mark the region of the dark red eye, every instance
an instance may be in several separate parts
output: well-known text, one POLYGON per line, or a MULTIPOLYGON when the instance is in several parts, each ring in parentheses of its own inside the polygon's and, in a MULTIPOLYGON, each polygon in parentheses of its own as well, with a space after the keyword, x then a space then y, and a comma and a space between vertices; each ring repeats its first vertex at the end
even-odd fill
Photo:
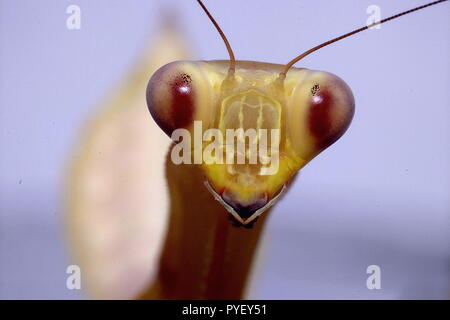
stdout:
POLYGON ((166 65, 157 70, 151 78, 148 84, 146 93, 147 105, 152 116, 155 121, 166 134, 170 136, 175 129, 182 128, 187 128, 193 121, 194 111, 194 96, 193 81, 190 75, 183 71, 178 62, 174 62, 166 65))
POLYGON ((342 136, 348 128, 354 115, 354 110, 355 106, 353 94, 347 84, 342 80, 336 76, 331 74, 326 74, 322 81, 315 83, 311 88, 309 103, 309 110, 307 116, 308 127, 312 136, 314 137, 315 145, 318 150, 323 150, 332 144, 342 136))

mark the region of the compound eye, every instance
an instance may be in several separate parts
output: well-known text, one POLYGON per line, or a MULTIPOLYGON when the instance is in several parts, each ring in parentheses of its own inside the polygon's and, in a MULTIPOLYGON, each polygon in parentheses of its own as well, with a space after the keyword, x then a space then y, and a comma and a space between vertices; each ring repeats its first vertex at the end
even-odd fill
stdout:
POLYGON ((345 132, 348 128, 353 118, 355 105, 353 95, 348 85, 338 77, 330 73, 317 71, 303 71, 308 73, 302 80, 294 90, 291 109, 291 117, 288 119, 294 147, 305 160, 309 160, 338 140, 345 132))
POLYGON ((199 97, 204 96, 205 86, 204 78, 198 70, 188 62, 172 62, 162 67, 155 72, 149 81, 146 92, 146 96, 148 108, 153 118, 158 125, 169 137, 175 129, 185 128, 189 129, 195 120, 202 120, 198 119, 201 115, 200 109, 202 105, 199 97))

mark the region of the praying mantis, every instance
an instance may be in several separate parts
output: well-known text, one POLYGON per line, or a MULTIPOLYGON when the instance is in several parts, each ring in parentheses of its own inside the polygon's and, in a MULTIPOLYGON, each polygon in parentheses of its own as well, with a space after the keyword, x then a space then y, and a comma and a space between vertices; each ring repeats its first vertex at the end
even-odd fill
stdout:
MULTIPOLYGON (((223 38, 230 55, 229 61, 174 62, 159 69, 152 78, 147 89, 148 106, 155 121, 170 137, 175 130, 182 128, 192 133, 194 121, 202 121, 204 129, 240 127, 235 119, 255 117, 247 125, 260 129, 281 129, 279 154, 280 160, 279 171, 273 175, 258 175, 262 166, 253 171, 252 165, 244 164, 242 168, 234 168, 240 178, 233 180, 226 163, 174 164, 171 157, 172 146, 166 159, 166 177, 169 185, 170 203, 169 224, 156 278, 153 284, 141 293, 140 298, 164 299, 191 298, 209 299, 242 298, 254 255, 271 206, 282 197, 295 177, 297 171, 344 134, 352 119, 355 105, 350 88, 338 77, 328 73, 293 68, 294 64, 307 55, 324 46, 366 29, 362 28, 307 51, 286 65, 240 61, 236 60, 227 39, 202 2, 198 1, 223 38), (236 101, 247 104, 247 109, 231 112, 236 101), (262 109, 262 117, 250 114, 253 109, 262 109), (278 120, 265 126, 257 123, 274 118, 278 120)), ((436 1, 426 6, 434 5, 445 1, 436 1)), ((193 148, 193 157, 198 150, 193 148)))
MULTIPOLYGON (((195 121, 206 128, 193 135, 201 135, 210 128, 220 128, 219 133, 224 133, 235 129, 242 130, 237 138, 244 144, 239 152, 232 147, 225 162, 221 153, 225 143, 227 148, 234 143, 233 137, 225 142, 220 135, 213 136, 217 147, 208 161, 193 161, 203 167, 208 188, 232 215, 237 222, 245 226, 255 221, 267 208, 271 206, 297 172, 316 156, 340 138, 348 128, 354 115, 355 103, 351 90, 346 83, 335 75, 321 71, 293 68, 294 64, 317 50, 375 26, 444 1, 436 1, 390 17, 353 31, 319 45, 303 53, 284 66, 250 61, 236 61, 234 53, 227 38, 202 1, 198 0, 199 4, 214 25, 224 41, 230 57, 229 61, 194 62, 184 61, 171 63, 159 69, 150 80, 147 89, 147 104, 152 117, 166 134, 176 141, 180 140, 180 136, 173 137, 174 132, 183 128, 184 138, 193 132, 195 121), (247 147, 245 130, 278 130, 279 136, 270 144, 271 154, 277 158, 276 173, 267 175, 261 172, 267 168, 255 162, 245 165, 245 159, 237 166, 233 161, 236 152, 248 158, 251 150, 243 150, 247 147)), ((206 147, 199 144, 193 148, 193 158, 206 147)), ((261 136, 247 137, 258 142, 261 136)))
MULTIPOLYGON (((354 115, 355 103, 351 89, 338 76, 325 72, 293 68, 294 64, 319 49, 380 24, 445 1, 436 1, 398 14, 353 31, 319 45, 299 55, 284 66, 251 61, 237 61, 228 39, 201 0, 197 1, 223 38, 230 57, 229 61, 193 62, 188 61, 174 62, 160 68, 150 79, 147 89, 147 104, 152 117, 165 133, 177 141, 181 136, 172 134, 183 127, 185 134, 193 133, 193 123, 198 120, 207 128, 219 128, 223 131, 234 128, 242 130, 240 138, 247 147, 243 130, 250 128, 281 130, 280 137, 270 146, 279 159, 279 167, 275 174, 268 176, 261 174, 262 167, 241 163, 244 167, 234 168, 234 162, 217 162, 217 155, 225 143, 216 136, 218 147, 215 151, 216 157, 209 163, 195 163, 202 168, 176 168, 171 166, 169 156, 167 163, 169 170, 176 171, 190 184, 203 174, 209 190, 231 215, 231 219, 237 226, 253 226, 256 221, 278 198, 295 176, 296 172, 343 135, 349 126, 354 115)), ((189 220, 181 215, 189 215, 189 210, 175 210, 171 220, 179 220, 169 226, 167 244, 162 256, 159 276, 156 283, 143 297, 156 298, 202 298, 206 299, 241 298, 246 277, 261 228, 251 231, 233 229, 225 217, 209 212, 202 212, 205 208, 193 205, 192 210, 197 211, 189 220), (207 223, 195 232, 211 228, 215 230, 207 242, 212 242, 212 247, 201 254, 197 251, 200 244, 191 243, 200 240, 186 230, 192 228, 191 224, 207 223), (208 261, 198 264, 188 264, 189 257, 205 256, 208 261), (176 233, 185 234, 184 238, 178 241, 170 238, 176 233)), ((177 199, 182 206, 195 202, 195 195, 185 191, 190 196, 183 200, 177 199)), ((193 158, 205 145, 192 146, 193 158)), ((182 183, 168 171, 168 180, 177 181, 179 187, 182 183)), ((217 211, 213 204, 207 211, 217 211)), ((240 150, 247 157, 249 152, 240 150)), ((202 199, 201 203, 206 204, 208 200, 202 199)), ((196 184, 199 189, 201 182, 196 184)))

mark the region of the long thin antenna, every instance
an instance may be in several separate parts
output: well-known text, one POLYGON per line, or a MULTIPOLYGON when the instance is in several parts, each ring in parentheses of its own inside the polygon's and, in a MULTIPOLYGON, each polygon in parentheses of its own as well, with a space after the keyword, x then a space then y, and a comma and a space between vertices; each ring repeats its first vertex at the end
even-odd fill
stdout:
POLYGON ((205 6, 201 0, 197 0, 197 1, 209 18, 219 33, 223 40, 225 44, 230 57, 230 64, 228 72, 229 75, 233 76, 235 72, 235 66, 236 62, 234 54, 229 42, 225 35, 218 24, 205 6))
POLYGON ((303 53, 288 63, 280 74, 280 78, 284 79, 287 73, 292 66, 299 61, 310 54, 320 49, 333 43, 358 33, 366 30, 372 27, 389 21, 400 17, 407 14, 432 6, 449 0, 438 0, 440 1, 435 1, 412 9, 392 16, 387 18, 364 27, 360 28, 348 33, 328 41, 321 44, 303 53))

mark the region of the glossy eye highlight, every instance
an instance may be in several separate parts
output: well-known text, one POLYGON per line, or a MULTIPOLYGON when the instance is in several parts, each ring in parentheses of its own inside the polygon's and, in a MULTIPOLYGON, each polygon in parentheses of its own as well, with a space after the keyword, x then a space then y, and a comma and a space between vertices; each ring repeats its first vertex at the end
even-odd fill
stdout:
POLYGON ((353 117, 354 111, 354 99, 351 90, 342 80, 335 76, 328 74, 325 83, 317 84, 313 85, 312 94, 310 100, 309 111, 307 120, 310 131, 315 140, 316 149, 322 150, 328 147, 342 136, 348 128, 353 117))
POLYGON ((288 110, 288 121, 293 147, 303 159, 309 160, 338 140, 345 132, 348 128, 353 118, 355 107, 354 97, 348 85, 340 78, 330 73, 319 71, 302 70, 298 85, 294 89, 288 110))
POLYGON ((177 63, 171 63, 162 67, 154 73, 148 84, 146 94, 147 104, 152 117, 165 133, 170 136, 175 129, 189 127, 193 120, 195 109, 195 97, 192 77, 181 69, 177 63))

